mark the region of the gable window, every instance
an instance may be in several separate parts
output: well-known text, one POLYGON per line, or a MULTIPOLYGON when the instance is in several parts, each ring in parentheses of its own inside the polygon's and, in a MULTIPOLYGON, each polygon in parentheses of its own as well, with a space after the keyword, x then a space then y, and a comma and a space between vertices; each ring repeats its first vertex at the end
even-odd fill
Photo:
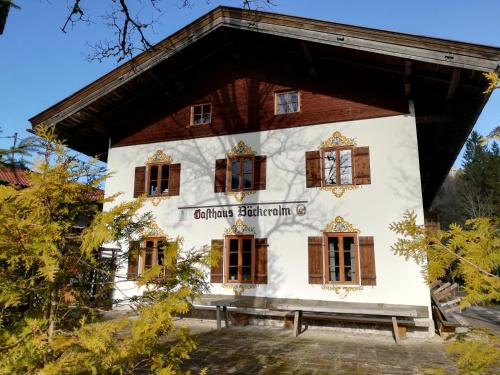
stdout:
POLYGON ((344 147, 342 148, 330 148, 322 150, 323 156, 322 160, 323 162, 323 183, 325 186, 334 185, 353 185, 353 174, 352 151, 352 147, 344 147))
POLYGON ((207 103, 203 104, 195 105, 191 106, 191 125, 196 125, 209 124, 211 123, 212 107, 211 103, 207 103))
MULTIPOLYGON (((164 253, 166 250, 167 243, 165 238, 161 237, 152 237, 148 238, 141 243, 141 251, 140 274, 144 274, 144 272, 152 268, 153 266, 158 265, 163 266, 165 257, 164 253)), ((161 273, 164 274, 164 269, 161 273)))
POLYGON ((168 195, 170 170, 170 165, 166 164, 160 164, 158 165, 149 165, 148 182, 148 189, 147 196, 153 196, 168 195))
POLYGON ((357 238, 356 234, 342 233, 325 233, 325 237, 324 241, 325 247, 325 269, 326 283, 354 284, 358 284, 358 266, 357 259, 358 257, 357 238))
POLYGON ((254 240, 253 236, 243 235, 245 236, 226 236, 226 282, 253 283, 254 279, 254 240))
POLYGON ((229 161, 230 183, 229 181, 230 191, 236 191, 251 190, 253 187, 254 161, 254 157, 237 157, 235 158, 230 158, 229 161))
POLYGON ((275 93, 275 114, 282 114, 298 112, 300 111, 300 96, 298 91, 290 91, 286 92, 275 93))

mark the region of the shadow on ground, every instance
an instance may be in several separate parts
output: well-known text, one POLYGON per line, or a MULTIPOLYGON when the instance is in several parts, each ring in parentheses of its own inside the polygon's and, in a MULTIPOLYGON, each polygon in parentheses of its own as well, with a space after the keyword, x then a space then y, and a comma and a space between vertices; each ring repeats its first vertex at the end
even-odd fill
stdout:
POLYGON ((251 326, 241 327, 232 327, 218 331, 213 329, 213 323, 204 326, 188 323, 198 342, 198 349, 192 353, 190 360, 185 363, 185 368, 195 373, 207 366, 209 374, 373 374, 422 374, 428 368, 444 368, 454 374, 454 365, 446 356, 443 343, 438 339, 409 339, 397 347, 390 338, 359 334, 351 335, 337 332, 311 329, 295 339, 290 331, 276 328, 251 326))

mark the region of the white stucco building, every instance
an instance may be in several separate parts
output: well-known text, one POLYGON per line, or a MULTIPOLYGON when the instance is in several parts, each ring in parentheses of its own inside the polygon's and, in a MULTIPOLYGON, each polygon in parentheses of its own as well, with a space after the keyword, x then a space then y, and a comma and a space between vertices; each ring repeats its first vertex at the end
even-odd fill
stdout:
POLYGON ((416 212, 420 224, 424 225, 424 211, 428 208, 488 97, 482 93, 485 83, 480 73, 497 69, 500 51, 494 48, 266 13, 253 13, 231 8, 218 8, 161 42, 153 53, 140 55, 68 98, 31 119, 33 125, 52 122, 71 147, 88 154, 101 153, 113 175, 106 183, 105 196, 122 193, 114 204, 146 195, 145 211, 152 211, 158 222, 157 235, 142 242, 142 252, 120 268, 119 275, 131 279, 116 292, 116 299, 141 293, 133 278, 162 259, 161 244, 170 238, 183 237, 185 248, 199 248, 207 244, 222 254, 218 265, 207 271, 213 296, 238 295, 248 304, 270 308, 285 304, 351 307, 366 314, 379 315, 386 309, 415 311, 407 315, 428 325, 431 315, 430 296, 419 265, 394 254, 390 249, 398 237, 388 229, 391 223, 400 220, 407 209, 416 212))

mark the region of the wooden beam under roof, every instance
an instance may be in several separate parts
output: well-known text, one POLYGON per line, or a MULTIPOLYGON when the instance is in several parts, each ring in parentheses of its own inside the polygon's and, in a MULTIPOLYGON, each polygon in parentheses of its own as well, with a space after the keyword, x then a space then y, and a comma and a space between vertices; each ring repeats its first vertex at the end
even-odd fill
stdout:
POLYGON ((449 85, 446 99, 446 103, 448 103, 452 101, 454 97, 460 80, 461 74, 461 73, 458 69, 454 69, 452 75, 449 85))
POLYGON ((272 35, 381 54, 486 72, 494 70, 498 67, 500 52, 498 48, 482 46, 433 38, 365 28, 272 13, 248 11, 236 8, 218 7, 159 43, 152 50, 144 52, 66 99, 30 119, 33 127, 42 122, 55 123, 62 120, 161 62, 169 58, 222 26, 242 30, 272 35))
POLYGON ((318 78, 316 70, 312 56, 308 46, 306 42, 305 41, 301 41, 301 46, 305 57, 308 64, 308 71, 311 76, 315 79, 317 79, 318 78))

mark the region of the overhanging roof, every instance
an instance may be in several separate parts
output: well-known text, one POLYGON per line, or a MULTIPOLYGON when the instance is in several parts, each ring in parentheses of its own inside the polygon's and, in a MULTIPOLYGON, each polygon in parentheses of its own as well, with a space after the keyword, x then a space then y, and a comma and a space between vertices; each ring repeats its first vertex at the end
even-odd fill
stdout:
POLYGON ((108 140, 115 132, 110 124, 116 119, 118 110, 134 104, 154 89, 179 85, 180 77, 195 66, 194 60, 217 60, 223 50, 226 58, 228 49, 244 55, 247 50, 268 58, 276 49, 285 56, 305 55, 306 64, 321 63, 347 65, 377 74, 386 74, 401 82, 401 89, 408 98, 414 100, 417 111, 417 123, 424 198, 427 207, 448 171, 489 96, 482 93, 486 84, 481 73, 499 69, 500 49, 460 42, 372 29, 265 12, 253 12, 235 8, 219 7, 203 16, 156 45, 153 50, 141 54, 65 99, 30 119, 33 127, 41 123, 55 124, 58 132, 72 148, 90 155, 101 153, 103 160, 107 152, 108 140), (453 131, 448 130, 453 123, 453 131))

